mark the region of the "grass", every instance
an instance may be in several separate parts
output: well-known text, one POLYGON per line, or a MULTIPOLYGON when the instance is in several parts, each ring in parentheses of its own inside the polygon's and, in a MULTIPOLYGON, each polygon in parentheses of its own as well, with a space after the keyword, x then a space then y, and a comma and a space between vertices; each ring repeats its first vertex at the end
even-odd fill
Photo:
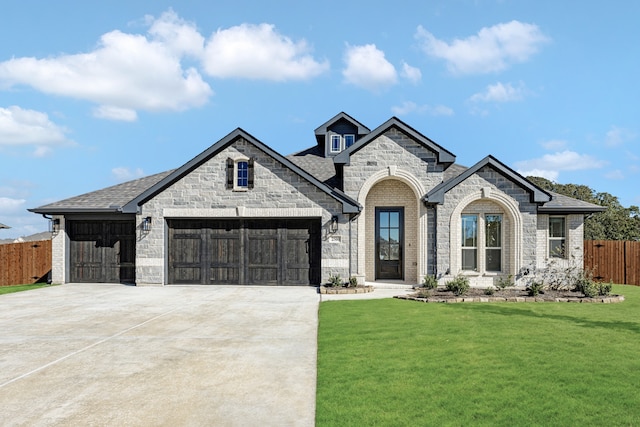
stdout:
POLYGON ((455 426, 471 425, 476 426, 593 426, 640 425, 640 287, 614 286, 613 292, 625 295, 627 301, 617 304, 532 303, 485 303, 429 304, 398 300, 330 301, 321 303, 318 345, 317 426, 414 426, 418 425, 455 426))
POLYGON ((34 284, 23 285, 7 286, 0 286, 0 295, 5 294, 24 291, 41 288, 43 287, 50 286, 45 283, 38 283, 34 284))

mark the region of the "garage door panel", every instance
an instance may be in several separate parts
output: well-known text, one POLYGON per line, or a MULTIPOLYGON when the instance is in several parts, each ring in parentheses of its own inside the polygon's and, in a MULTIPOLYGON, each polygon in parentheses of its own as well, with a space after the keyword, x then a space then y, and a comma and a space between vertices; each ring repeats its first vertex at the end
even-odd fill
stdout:
POLYGON ((179 220, 169 220, 170 234, 170 283, 183 283, 187 280, 204 284, 316 284, 319 277, 319 259, 314 259, 316 249, 319 245, 319 220, 250 219, 252 220, 203 220, 199 221, 179 220), (188 240, 189 236, 202 242, 202 248, 199 253, 193 248, 186 247, 180 240, 188 240), (190 251, 190 266, 175 262, 180 259, 178 252, 190 251), (177 270, 188 268, 201 271, 199 276, 192 272, 188 275, 177 270))
POLYGON ((235 233, 231 234, 226 232, 226 236, 221 236, 215 232, 210 234, 209 244, 210 250, 207 259, 209 265, 209 284, 224 283, 228 283, 235 284, 239 283, 240 250, 239 233, 235 233))
POLYGON ((170 270, 170 279, 173 283, 196 284, 201 283, 202 277, 202 237, 200 232, 189 228, 189 226, 200 227, 200 223, 190 223, 182 223, 171 231, 172 251, 171 249, 169 258, 170 270))
POLYGON ((67 226, 70 242, 70 282, 83 282, 126 283, 135 281, 135 225, 132 221, 69 220, 67 226))

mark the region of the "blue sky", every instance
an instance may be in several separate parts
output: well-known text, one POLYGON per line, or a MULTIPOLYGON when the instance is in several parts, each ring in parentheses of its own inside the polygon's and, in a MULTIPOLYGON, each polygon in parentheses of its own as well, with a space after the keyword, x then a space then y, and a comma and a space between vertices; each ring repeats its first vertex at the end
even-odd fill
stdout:
POLYGON ((26 209, 180 166, 239 126, 282 154, 297 152, 314 144, 314 129, 342 110, 373 129, 394 115, 457 155, 458 163, 469 167, 490 153, 521 173, 543 176, 561 183, 578 183, 618 196, 625 206, 640 204, 640 96, 639 1, 529 1, 491 0, 324 2, 301 1, 107 1, 27 1, 3 3, 0 19, 0 157, 0 222, 14 227, 0 232, 0 238, 18 237, 47 229, 46 220, 26 209))

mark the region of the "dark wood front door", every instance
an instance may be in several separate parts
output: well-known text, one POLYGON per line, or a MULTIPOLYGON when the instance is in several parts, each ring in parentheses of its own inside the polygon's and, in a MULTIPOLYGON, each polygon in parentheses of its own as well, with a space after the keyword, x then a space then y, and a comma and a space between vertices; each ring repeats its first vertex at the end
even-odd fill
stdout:
POLYGON ((303 285, 318 284, 320 280, 320 220, 296 219, 257 219, 255 220, 169 220, 169 283, 218 284, 303 285))
POLYGON ((387 279, 400 280, 404 279, 403 264, 403 244, 404 238, 403 234, 404 228, 404 209, 400 207, 378 207, 375 211, 375 216, 376 238, 375 245, 376 279, 387 279))
POLYGON ((76 221, 67 222, 67 230, 70 241, 70 281, 81 283, 133 283, 135 279, 135 225, 133 221, 76 221))

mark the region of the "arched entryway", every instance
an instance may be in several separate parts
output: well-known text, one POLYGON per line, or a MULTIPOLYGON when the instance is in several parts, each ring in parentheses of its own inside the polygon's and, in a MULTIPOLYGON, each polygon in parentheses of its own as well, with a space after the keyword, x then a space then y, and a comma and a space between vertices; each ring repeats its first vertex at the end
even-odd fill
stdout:
POLYGON ((359 236, 364 233, 364 272, 366 281, 401 281, 413 283, 418 282, 420 249, 420 213, 419 196, 404 180, 393 177, 387 177, 373 184, 367 193, 364 202, 364 221, 359 223, 359 236))

